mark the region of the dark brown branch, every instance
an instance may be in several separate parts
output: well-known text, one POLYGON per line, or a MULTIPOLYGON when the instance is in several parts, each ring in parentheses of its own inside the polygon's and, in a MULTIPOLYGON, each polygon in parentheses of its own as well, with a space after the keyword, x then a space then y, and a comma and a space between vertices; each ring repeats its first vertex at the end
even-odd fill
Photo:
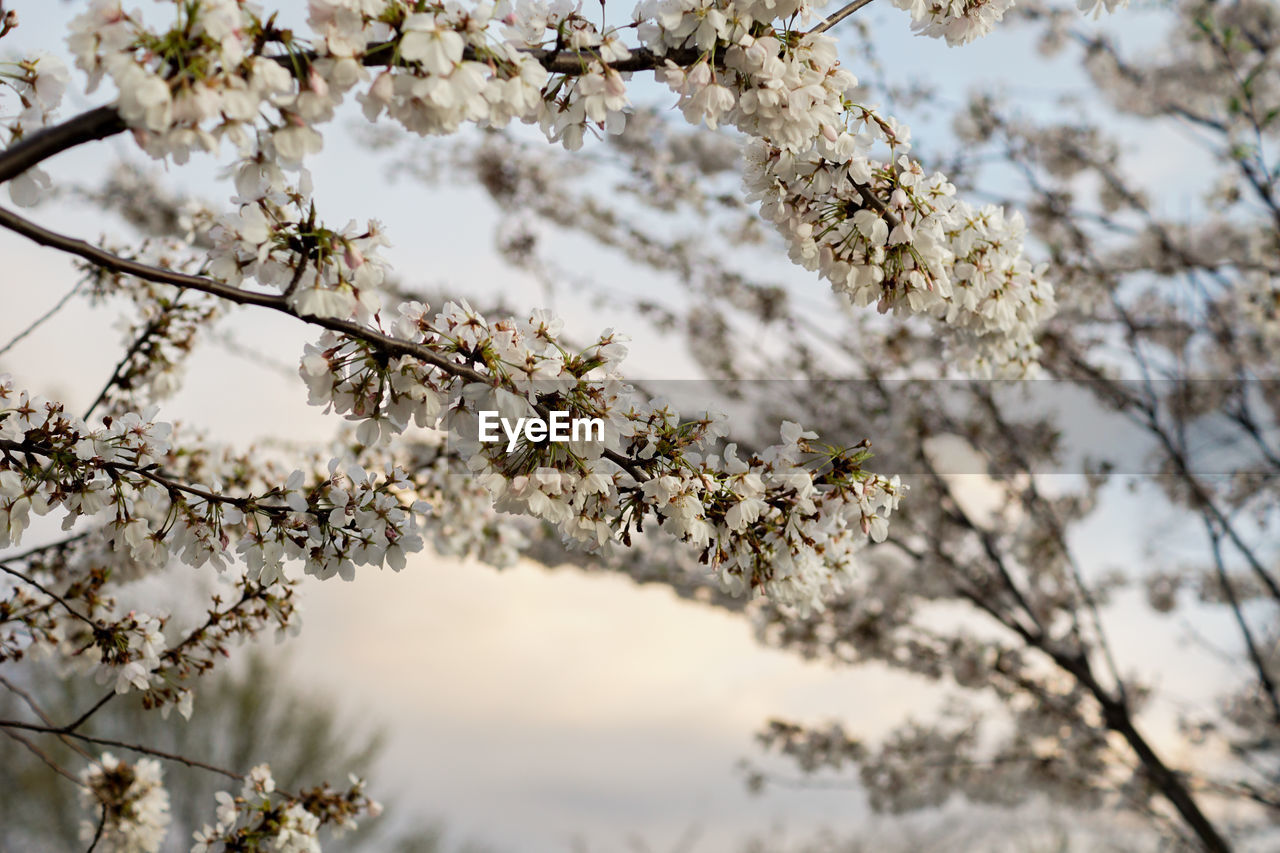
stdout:
POLYGON ((121 132, 127 128, 113 106, 102 106, 88 111, 59 124, 41 130, 26 136, 0 154, 0 183, 10 180, 28 169, 61 152, 85 143, 107 138, 121 132))
POLYGON ((854 186, 866 204, 875 210, 883 217, 892 229, 901 224, 899 218, 892 212, 888 208, 869 186, 855 182, 854 186))

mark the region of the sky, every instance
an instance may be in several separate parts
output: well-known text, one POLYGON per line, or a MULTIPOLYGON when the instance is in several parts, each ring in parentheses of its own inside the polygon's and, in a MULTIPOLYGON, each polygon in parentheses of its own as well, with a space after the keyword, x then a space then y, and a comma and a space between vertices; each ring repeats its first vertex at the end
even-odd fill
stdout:
MULTIPOLYGON (((874 826, 857 794, 844 790, 774 791, 757 798, 745 792, 737 759, 760 757, 751 737, 770 716, 842 720, 851 731, 873 735, 912 714, 926 714, 940 695, 916 680, 874 669, 839 671, 758 646, 743 618, 679 600, 659 587, 637 588, 624 578, 523 565, 504 571, 422 554, 402 574, 367 572, 353 582, 306 583, 304 631, 290 643, 290 677, 320 688, 355 719, 386 726, 392 741, 373 784, 395 792, 402 809, 445 822, 452 834, 519 851, 618 850, 635 838, 664 851, 693 832, 699 853, 736 850, 743 839, 782 826, 795 839, 822 827, 854 834, 874 826)), ((375 217, 387 223, 393 245, 387 256, 408 280, 502 293, 517 306, 538 298, 527 282, 494 257, 488 226, 495 214, 478 192, 458 188, 432 189, 351 164, 367 156, 336 131, 312 165, 323 206, 358 220, 375 217)), ((333 423, 307 406, 301 382, 206 345, 191 361, 184 390, 165 405, 159 417, 195 424, 219 439, 239 444, 282 433, 299 440, 329 438, 333 423)), ((1006 29, 961 50, 910 35, 905 15, 882 1, 865 10, 890 73, 932 80, 957 101, 972 85, 996 84, 1033 110, 1048 109, 1054 95, 1079 81, 1071 67, 1038 58, 1026 33, 1006 29)), ((24 385, 84 408, 122 349, 112 309, 93 309, 78 299, 0 361, 24 385)), ((12 235, 0 233, 0 343, 59 300, 75 280, 67 260, 12 235)), ((291 370, 309 335, 284 319, 238 311, 227 325, 236 338, 291 370)), ((1165 656, 1176 630, 1130 603, 1113 625, 1116 642, 1139 664, 1165 656)), ((7 2, 21 14, 22 28, 2 48, 59 47, 66 4, 7 2)), ((1081 534, 1098 563, 1136 559, 1124 546, 1136 521, 1131 509, 1102 516, 1081 534)), ((51 169, 59 181, 92 180, 115 156, 133 156, 125 137, 60 156, 51 169)), ((689 365, 659 341, 637 336, 628 365, 648 376, 684 376, 689 365)), ((68 200, 39 208, 34 217, 91 240, 105 228, 100 215, 68 200)), ((173 183, 220 202, 229 194, 208 163, 167 168, 173 183)), ((1174 139, 1152 147, 1139 165, 1153 180, 1181 169, 1187 150, 1174 139)), ((1195 696, 1215 672, 1188 650, 1186 663, 1164 683, 1175 695, 1195 696)), ((558 305, 574 328, 591 332, 619 321, 565 301, 558 305)), ((915 134, 945 132, 941 122, 924 123, 915 134)), ((104 102, 102 92, 71 108, 104 102)))

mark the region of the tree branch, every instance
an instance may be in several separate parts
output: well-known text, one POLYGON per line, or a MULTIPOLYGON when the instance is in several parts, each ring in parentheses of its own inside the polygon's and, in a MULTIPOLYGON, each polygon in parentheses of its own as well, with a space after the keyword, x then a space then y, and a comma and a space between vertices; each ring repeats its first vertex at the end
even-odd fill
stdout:
POLYGON ((95 833, 87 850, 86 853, 94 853, 101 838, 104 830, 107 814, 107 808, 106 804, 101 804, 101 815, 95 833))
POLYGON ((0 154, 0 183, 6 182, 48 158, 69 149, 88 142, 104 139, 123 131, 127 128, 114 106, 104 106, 90 110, 59 124, 41 130, 26 136, 0 154))
MULTIPOLYGON (((122 258, 84 241, 53 232, 0 207, 0 225, 29 238, 39 244, 75 255, 105 269, 159 283, 200 291, 238 304, 269 308, 300 320, 365 342, 389 356, 415 358, 457 378, 470 382, 492 384, 494 378, 451 360, 426 346, 398 339, 350 321, 297 313, 283 296, 245 290, 208 278, 186 274, 122 258)), ((615 450, 605 450, 602 455, 640 482, 650 479, 637 460, 615 450)), ((543 407, 534 406, 545 417, 548 413, 543 407)))
POLYGON ((148 755, 180 763, 193 768, 202 769, 242 781, 246 778, 240 774, 200 761, 138 744, 107 738, 102 738, 71 731, 61 728, 27 723, 15 720, 0 720, 0 729, 17 729, 56 735, 68 735, 84 742, 98 745, 125 749, 141 754, 148 755))
POLYGON ((854 0, 831 15, 826 17, 823 22, 811 29, 808 34, 816 34, 826 32, 845 19, 871 3, 873 0, 854 0))
POLYGON ((9 737, 19 743, 56 773, 69 780, 80 787, 84 787, 83 783, 76 777, 55 762, 48 754, 36 746, 28 739, 8 729, 0 729, 9 737))
POLYGON ((1253 664, 1260 684, 1271 706, 1274 724, 1280 725, 1280 695, 1260 651, 1252 630, 1244 615, 1241 603, 1227 572, 1221 545, 1222 534, 1215 526, 1206 512, 1202 511, 1203 520, 1210 540, 1216 574, 1243 638, 1250 660, 1253 664))
POLYGON ((73 609, 66 600, 26 574, 11 567, 0 561, 0 570, 17 578, 38 590, 59 604, 72 616, 88 625, 95 631, 100 627, 99 623, 73 609))

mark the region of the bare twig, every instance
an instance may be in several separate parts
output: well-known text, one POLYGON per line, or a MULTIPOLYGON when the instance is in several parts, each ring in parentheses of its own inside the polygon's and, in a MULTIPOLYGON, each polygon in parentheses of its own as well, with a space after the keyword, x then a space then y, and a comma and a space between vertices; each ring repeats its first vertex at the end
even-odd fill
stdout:
POLYGON ((91 853, 95 850, 104 831, 107 814, 107 808, 106 804, 101 804, 101 813, 95 834, 86 853, 91 853))
POLYGON ((83 284, 83 279, 61 297, 55 305, 34 320, 7 342, 0 350, 1 356, 21 341, 35 331, 44 323, 60 311, 78 292, 83 284))
POLYGON ((69 780, 80 787, 84 787, 83 783, 76 777, 59 765, 45 752, 35 745, 28 739, 8 729, 2 729, 5 735, 19 743, 56 773, 69 780))
MULTIPOLYGON (((53 726, 53 721, 29 692, 15 684, 4 676, 0 676, 0 683, 12 692, 20 696, 31 709, 46 725, 53 726)), ((71 748, 86 758, 90 757, 88 753, 76 744, 68 740, 67 736, 61 736, 62 740, 71 748)))
POLYGON ((809 31, 809 34, 823 33, 869 4, 873 0, 855 0, 828 16, 819 24, 809 31))
POLYGON ((107 738, 96 737, 77 732, 67 731, 63 728, 32 724, 14 720, 0 720, 0 729, 17 729, 56 735, 65 734, 87 743, 124 749, 141 754, 148 755, 183 764, 190 767, 205 770, 243 781, 244 775, 200 761, 138 744, 107 738))
POLYGON ((1203 520, 1210 540, 1216 574, 1243 637, 1250 660, 1253 664, 1261 687, 1271 706, 1274 723, 1280 726, 1280 695, 1259 649, 1257 641, 1249 624, 1244 615, 1240 600, 1227 573, 1221 543, 1223 535, 1211 520, 1207 512, 1202 512, 1203 520))
POLYGON ((75 610, 66 600, 26 574, 0 562, 0 570, 15 577, 40 591, 58 603, 72 616, 90 626, 91 629, 96 630, 100 627, 98 623, 75 610))
POLYGON ((105 400, 110 391, 121 379, 123 370, 127 367, 130 361, 160 327, 168 315, 167 311, 152 321, 140 332, 124 355, 117 364, 111 375, 94 400, 82 415, 82 419, 87 420, 101 403, 105 400))
POLYGON ((75 736, 75 730, 85 723, 89 718, 114 698, 117 695, 114 690, 102 696, 96 703, 70 723, 64 726, 58 728, 58 732, 62 734, 75 736))

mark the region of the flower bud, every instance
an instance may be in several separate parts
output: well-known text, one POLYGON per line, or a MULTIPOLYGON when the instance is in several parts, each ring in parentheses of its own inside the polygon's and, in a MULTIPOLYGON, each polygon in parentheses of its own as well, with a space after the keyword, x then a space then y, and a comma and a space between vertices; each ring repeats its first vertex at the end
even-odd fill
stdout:
POLYGON ((394 81, 390 72, 384 71, 376 78, 370 88, 370 96, 380 103, 390 103, 394 96, 394 81))
POLYGON ((330 91, 327 83, 323 77, 313 65, 309 70, 307 84, 309 89, 314 93, 322 97, 326 97, 330 91))
POLYGON ((345 247, 344 254, 344 259, 348 267, 353 270, 357 269, 364 264, 365 260, 363 255, 359 249, 352 243, 348 242, 345 247))

